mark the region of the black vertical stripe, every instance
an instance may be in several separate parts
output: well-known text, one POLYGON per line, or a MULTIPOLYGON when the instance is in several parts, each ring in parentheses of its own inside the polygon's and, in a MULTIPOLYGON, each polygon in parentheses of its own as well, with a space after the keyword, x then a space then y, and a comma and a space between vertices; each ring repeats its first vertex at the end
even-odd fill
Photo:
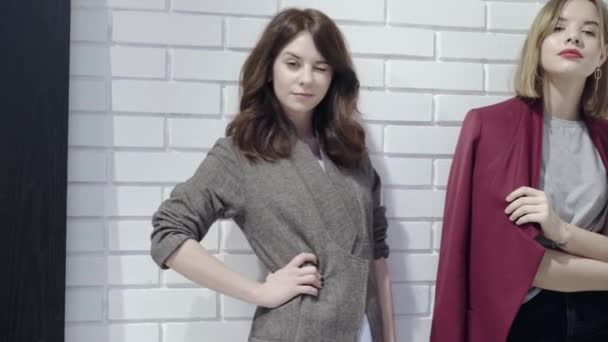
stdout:
POLYGON ((4 0, 0 9, 0 82, 1 86, 0 161, 0 228, 3 233, 0 242, 1 259, 4 266, 1 283, 0 323, 1 341, 64 342, 66 213, 69 58, 70 0, 4 0))

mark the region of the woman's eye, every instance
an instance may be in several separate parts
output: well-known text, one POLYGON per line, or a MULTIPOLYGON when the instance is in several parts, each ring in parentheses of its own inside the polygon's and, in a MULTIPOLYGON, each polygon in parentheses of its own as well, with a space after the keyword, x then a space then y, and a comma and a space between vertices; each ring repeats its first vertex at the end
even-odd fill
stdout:
POLYGON ((586 30, 582 32, 592 37, 595 37, 596 35, 597 34, 593 31, 590 31, 586 30))
POLYGON ((286 63, 288 67, 292 68, 296 68, 298 65, 298 63, 294 61, 287 61, 286 63))
POLYGON ((316 67, 315 70, 324 72, 327 71, 327 68, 323 67, 316 67))
POLYGON ((559 32, 559 31, 563 31, 564 29, 564 27, 558 26, 557 25, 554 29, 554 31, 559 32))

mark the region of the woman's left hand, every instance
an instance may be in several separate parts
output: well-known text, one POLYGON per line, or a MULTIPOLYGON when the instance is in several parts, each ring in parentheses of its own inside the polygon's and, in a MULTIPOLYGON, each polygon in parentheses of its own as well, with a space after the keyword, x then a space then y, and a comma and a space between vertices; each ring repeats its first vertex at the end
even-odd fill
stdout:
POLYGON ((539 223, 545 236, 545 237, 559 244, 567 239, 567 229, 566 225, 559 217, 552 208, 546 195, 543 191, 529 187, 520 187, 509 194, 505 200, 509 203, 504 212, 509 215, 509 219, 518 225, 529 223, 539 223))

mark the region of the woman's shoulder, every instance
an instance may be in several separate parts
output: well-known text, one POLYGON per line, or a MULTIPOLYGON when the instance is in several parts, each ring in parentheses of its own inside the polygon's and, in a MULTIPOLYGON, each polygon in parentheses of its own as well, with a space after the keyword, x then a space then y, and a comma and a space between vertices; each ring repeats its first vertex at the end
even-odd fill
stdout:
POLYGON ((214 144, 213 148, 219 148, 233 150, 237 149, 237 148, 234 143, 232 137, 228 136, 226 136, 218 138, 214 144))
POLYGON ((526 99, 519 97, 513 97, 503 101, 486 106, 471 109, 470 112, 477 113, 485 118, 487 117, 502 116, 508 116, 521 115, 526 114, 534 110, 538 100, 526 99))
POLYGON ((239 163, 244 156, 242 152, 234 142, 232 137, 227 136, 217 139, 215 143, 208 153, 220 159, 225 161, 229 161, 233 163, 239 163))
MULTIPOLYGON (((468 113, 463 124, 464 125, 473 126, 488 132, 505 131, 511 131, 511 128, 516 128, 523 119, 530 118, 534 115, 542 115, 542 101, 514 97, 488 106, 471 109, 468 113)), ((529 122, 527 119, 525 122, 529 122)))

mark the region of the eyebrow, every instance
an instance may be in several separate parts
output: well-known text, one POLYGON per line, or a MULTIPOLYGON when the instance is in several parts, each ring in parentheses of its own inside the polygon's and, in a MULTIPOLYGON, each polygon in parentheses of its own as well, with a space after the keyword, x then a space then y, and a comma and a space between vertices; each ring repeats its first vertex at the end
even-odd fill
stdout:
MULTIPOLYGON (((582 24, 587 25, 594 25, 599 27, 599 23, 595 21, 591 20, 592 21, 586 21, 582 24)), ((558 22, 561 21, 569 21, 566 18, 560 17, 558 18, 558 22)))
MULTIPOLYGON (((302 58, 294 53, 290 52, 286 52, 283 54, 288 55, 299 60, 303 59, 302 58)), ((314 62, 316 63, 314 64, 330 64, 327 61, 323 60, 319 60, 314 62)))

